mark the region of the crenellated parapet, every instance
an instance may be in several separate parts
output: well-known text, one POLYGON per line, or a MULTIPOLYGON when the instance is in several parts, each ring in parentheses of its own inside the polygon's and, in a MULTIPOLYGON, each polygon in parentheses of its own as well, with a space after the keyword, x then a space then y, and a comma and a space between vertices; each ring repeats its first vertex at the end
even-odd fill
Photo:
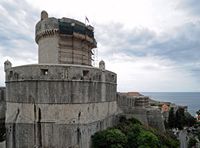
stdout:
POLYGON ((94 29, 92 26, 88 25, 76 20, 68 18, 63 18, 59 19, 52 17, 49 18, 47 12, 43 11, 41 14, 41 20, 36 24, 35 40, 39 47, 39 63, 46 63, 69 64, 91 65, 92 57, 92 49, 97 47, 97 45, 96 41, 94 37, 94 29))

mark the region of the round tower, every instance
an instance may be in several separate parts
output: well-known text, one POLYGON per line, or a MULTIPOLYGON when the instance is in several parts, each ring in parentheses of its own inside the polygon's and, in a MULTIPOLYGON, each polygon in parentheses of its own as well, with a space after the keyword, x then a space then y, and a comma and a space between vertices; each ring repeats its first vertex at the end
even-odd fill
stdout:
POLYGON ((58 19, 52 17, 48 17, 48 13, 46 11, 42 11, 41 14, 41 20, 37 23, 36 27, 35 38, 37 45, 38 43, 39 57, 39 63, 45 63, 68 64, 91 65, 92 57, 92 48, 96 48, 97 44, 95 39, 94 36, 93 27, 89 25, 89 26, 83 23, 73 19, 67 18, 58 19))
POLYGON ((100 68, 92 67, 91 60, 92 48, 96 48, 96 42, 94 38, 93 28, 73 19, 65 18, 59 19, 53 18, 49 18, 47 12, 43 11, 41 14, 41 19, 36 26, 36 39, 39 49, 39 64, 25 65, 14 67, 8 62, 5 63, 6 75, 6 103, 7 107, 6 114, 6 148, 31 148, 36 147, 41 148, 45 147, 52 148, 68 148, 72 147, 87 148, 91 147, 91 136, 96 132, 107 128, 113 126, 116 122, 117 106, 116 101, 117 75, 111 71, 105 70, 105 63, 101 64, 100 68))

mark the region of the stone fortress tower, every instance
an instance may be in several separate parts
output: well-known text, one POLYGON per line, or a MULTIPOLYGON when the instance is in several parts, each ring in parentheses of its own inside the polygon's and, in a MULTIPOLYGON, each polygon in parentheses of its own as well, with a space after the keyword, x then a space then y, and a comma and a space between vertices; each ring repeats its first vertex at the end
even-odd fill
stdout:
POLYGON ((36 35, 35 39, 38 46, 39 60, 39 64, 12 67, 12 65, 8 60, 5 64, 6 80, 6 126, 7 130, 6 145, 7 148, 37 148, 41 147, 56 148, 78 147, 83 148, 89 148, 91 143, 90 138, 94 133, 98 131, 114 125, 117 112, 116 95, 117 79, 115 73, 105 70, 105 63, 101 60, 99 69, 91 66, 92 56, 92 49, 97 46, 94 36, 93 27, 84 24, 76 20, 66 18, 58 19, 48 16, 47 12, 42 11, 41 15, 41 19, 36 26, 36 35))

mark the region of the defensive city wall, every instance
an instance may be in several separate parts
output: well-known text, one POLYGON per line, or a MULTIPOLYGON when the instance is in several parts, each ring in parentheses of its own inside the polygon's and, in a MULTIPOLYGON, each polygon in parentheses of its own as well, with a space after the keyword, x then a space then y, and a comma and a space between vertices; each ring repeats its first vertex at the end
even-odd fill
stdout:
MULTIPOLYGON (((43 11, 40 20, 36 26, 35 39, 38 46, 38 53, 39 59, 38 64, 17 66, 13 67, 11 62, 7 61, 4 64, 6 76, 6 95, 5 88, 0 89, 0 100, 6 100, 6 106, 3 104, 0 109, 6 110, 6 148, 24 148, 43 147, 62 148, 71 147, 89 148, 91 145, 91 136, 96 132, 113 126, 117 124, 119 115, 124 115, 128 118, 135 117, 142 121, 144 124, 151 125, 161 130, 164 130, 163 121, 160 112, 152 109, 149 105, 149 98, 144 96, 136 97, 130 96, 126 94, 117 93, 117 75, 113 72, 106 70, 104 61, 101 61, 98 68, 91 66, 93 50, 97 45, 94 35, 94 28, 78 21, 68 18, 59 19, 48 16, 47 12, 43 11)), ((5 112, 2 112, 1 116, 2 120, 5 116, 5 112)))

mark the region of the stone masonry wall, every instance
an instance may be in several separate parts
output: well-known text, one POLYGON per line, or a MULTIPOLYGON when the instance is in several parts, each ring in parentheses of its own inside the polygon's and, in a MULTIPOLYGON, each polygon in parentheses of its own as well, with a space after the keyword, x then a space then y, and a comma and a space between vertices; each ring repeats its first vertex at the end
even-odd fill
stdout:
POLYGON ((116 98, 116 74, 112 72, 88 66, 74 65, 27 65, 25 66, 13 67, 6 70, 6 84, 7 92, 6 96, 7 108, 6 115, 7 139, 6 144, 8 148, 19 148, 24 147, 28 148, 37 147, 75 147, 86 148, 90 147, 91 142, 90 141, 91 135, 98 131, 112 126, 116 124, 117 107, 116 98))
POLYGON ((161 112, 161 111, 150 107, 149 104, 149 98, 146 96, 135 96, 137 97, 132 96, 128 96, 124 94, 118 93, 117 96, 117 103, 118 107, 122 110, 123 114, 128 118, 132 118, 133 117, 141 121, 142 123, 163 131, 165 131, 164 122, 161 112))
POLYGON ((5 91, 5 87, 0 87, 0 121, 3 122, 4 122, 5 118, 5 112, 6 108, 5 103, 5 96, 6 92, 5 91))

